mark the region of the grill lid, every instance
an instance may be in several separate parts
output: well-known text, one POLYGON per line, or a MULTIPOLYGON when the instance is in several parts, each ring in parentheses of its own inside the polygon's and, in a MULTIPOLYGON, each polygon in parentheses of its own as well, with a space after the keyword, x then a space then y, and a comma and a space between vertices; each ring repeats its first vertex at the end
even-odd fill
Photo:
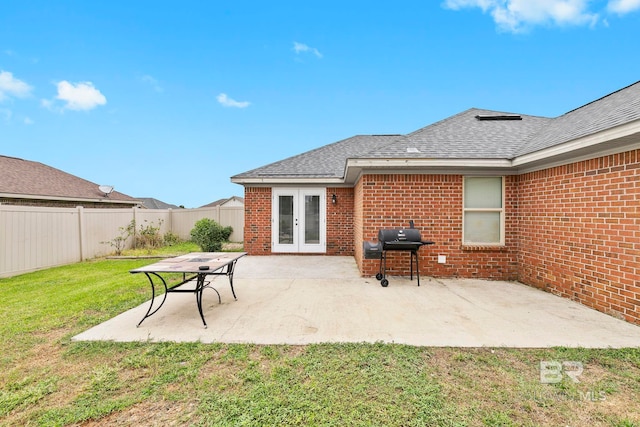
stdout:
POLYGON ((408 228, 386 229, 380 229, 378 233, 378 241, 382 246, 382 250, 407 250, 416 251, 423 245, 435 244, 433 241, 422 241, 420 231, 414 227, 413 221, 409 221, 410 227, 408 228))
POLYGON ((383 242, 383 244, 393 242, 398 242, 421 243, 421 235, 419 230, 414 228, 410 228, 408 229, 383 229, 379 230, 378 237, 378 241, 383 242))

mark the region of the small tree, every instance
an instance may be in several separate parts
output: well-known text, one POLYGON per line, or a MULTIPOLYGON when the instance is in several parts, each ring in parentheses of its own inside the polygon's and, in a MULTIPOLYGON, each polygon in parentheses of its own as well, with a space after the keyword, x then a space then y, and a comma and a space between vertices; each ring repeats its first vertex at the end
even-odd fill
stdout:
POLYGON ((214 220, 208 218, 204 218, 197 221, 190 233, 193 242, 199 245, 204 252, 218 252, 222 250, 222 242, 228 240, 229 237, 232 231, 232 227, 223 227, 214 220))
POLYGON ((127 241, 135 232, 135 221, 131 220, 133 221, 125 227, 119 227, 120 235, 109 241, 103 242, 99 242, 103 244, 108 244, 112 246, 115 250, 116 256, 120 256, 123 250, 126 246, 127 241))

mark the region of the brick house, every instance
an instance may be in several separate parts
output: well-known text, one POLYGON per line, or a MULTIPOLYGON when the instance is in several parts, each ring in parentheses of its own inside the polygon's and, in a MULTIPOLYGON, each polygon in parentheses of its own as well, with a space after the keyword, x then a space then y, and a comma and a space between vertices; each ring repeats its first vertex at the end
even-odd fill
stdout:
POLYGON ((138 206, 142 202, 125 194, 114 191, 107 194, 101 190, 99 185, 41 163, 0 155, 0 204, 30 206, 55 207, 74 207, 81 206, 89 208, 124 208, 138 206))
MULTIPOLYGON (((437 243, 419 250, 421 275, 515 280, 580 302, 598 310, 640 325, 640 81, 556 118, 548 118, 477 109, 470 109, 406 135, 358 135, 230 178, 245 187, 245 250, 254 256, 282 253, 315 253, 354 256, 363 277, 378 273, 378 260, 364 259, 363 242, 376 240, 379 229, 406 226, 411 219, 424 237, 437 243), (438 254, 447 257, 445 263, 438 263, 438 254)), ((404 253, 391 253, 388 258, 389 274, 408 275, 410 258, 404 253)))

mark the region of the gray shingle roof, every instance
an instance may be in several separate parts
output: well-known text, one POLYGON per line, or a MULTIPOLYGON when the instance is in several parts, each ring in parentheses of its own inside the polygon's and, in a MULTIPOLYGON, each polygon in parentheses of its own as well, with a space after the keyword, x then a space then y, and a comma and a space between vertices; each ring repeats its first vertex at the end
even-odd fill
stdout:
POLYGON ((522 115, 520 120, 478 120, 475 116, 514 116, 514 114, 473 108, 425 127, 406 135, 359 135, 234 176, 232 180, 241 181, 246 178, 262 178, 266 179, 287 178, 292 180, 304 178, 344 178, 345 166, 348 159, 503 159, 508 160, 558 145, 635 121, 640 119, 640 81, 556 118, 522 115))
POLYGON ((339 178, 343 177, 346 159, 359 156, 363 153, 398 139, 401 135, 359 135, 324 146, 247 172, 237 175, 231 178, 257 178, 264 177, 275 178, 339 178))
POLYGON ((232 201, 236 201, 242 203, 244 203, 244 198, 237 196, 231 196, 233 197, 220 199, 210 203, 199 207, 201 208, 221 206, 228 202, 232 201))
POLYGON ((605 130, 640 119, 640 81, 567 113, 554 119, 529 141, 520 148, 515 154, 522 155, 531 153, 605 130))
POLYGON ((513 112, 509 113, 472 108, 431 125, 427 126, 384 146, 361 155, 364 158, 430 158, 449 159, 472 158, 511 158, 522 142, 528 140, 553 119, 522 115, 520 120, 478 120, 475 116, 514 116, 513 112))
MULTIPOLYGON (((98 189, 99 185, 41 163, 0 155, 0 193, 21 196, 39 196, 77 200, 98 199, 105 199, 104 194, 98 189)), ((108 200, 114 202, 130 202, 135 205, 137 200, 127 195, 115 191, 109 194, 108 200)))
POLYGON ((136 198, 142 202, 142 206, 148 209, 179 209, 178 205, 169 204, 154 198, 136 198))

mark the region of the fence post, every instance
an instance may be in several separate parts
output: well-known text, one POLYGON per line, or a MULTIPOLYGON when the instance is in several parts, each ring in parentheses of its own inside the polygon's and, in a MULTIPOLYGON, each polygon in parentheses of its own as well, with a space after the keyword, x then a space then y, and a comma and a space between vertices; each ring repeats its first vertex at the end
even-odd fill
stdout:
POLYGON ((137 214, 138 208, 139 207, 135 206, 131 209, 133 209, 133 235, 132 244, 134 249, 137 248, 137 214))
POLYGON ((85 252, 86 248, 86 228, 84 212, 84 206, 77 206, 78 215, 79 237, 79 247, 80 261, 84 261, 86 258, 85 252))

